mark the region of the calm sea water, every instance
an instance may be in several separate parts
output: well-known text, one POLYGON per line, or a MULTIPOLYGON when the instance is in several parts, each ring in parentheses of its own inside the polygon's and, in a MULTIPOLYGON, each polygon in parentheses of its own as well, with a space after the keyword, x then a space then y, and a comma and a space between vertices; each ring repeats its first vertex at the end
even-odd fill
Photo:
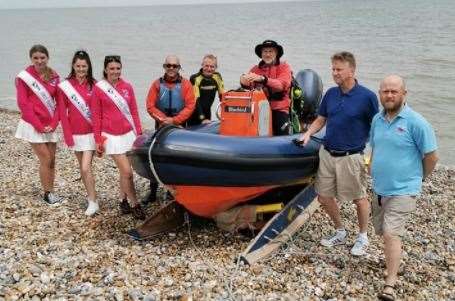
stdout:
POLYGON ((2 39, 0 46, 0 106, 16 109, 14 84, 14 76, 28 64, 28 50, 32 44, 41 43, 48 47, 51 56, 50 65, 65 77, 69 71, 71 57, 75 50, 82 48, 88 50, 92 58, 96 75, 100 76, 104 54, 121 54, 124 70, 123 76, 134 85, 144 124, 150 127, 152 123, 145 110, 145 97, 151 81, 163 73, 161 66, 165 55, 173 53, 181 57, 184 75, 188 76, 198 70, 202 56, 207 53, 215 53, 219 59, 219 70, 223 75, 227 89, 237 87, 239 76, 257 62, 253 49, 256 44, 270 38, 279 41, 285 48, 284 59, 288 61, 295 71, 306 68, 311 68, 319 73, 326 88, 333 85, 330 73, 330 57, 335 51, 348 50, 354 53, 358 61, 357 75, 359 82, 376 91, 381 78, 390 73, 398 73, 406 78, 408 86, 408 103, 427 118, 436 129, 443 164, 455 165, 455 126, 455 23, 452 16, 455 11, 455 0, 439 0, 435 1, 419 0, 381 1, 348 0, 344 1, 322 1, 252 4, 218 5, 166 6, 107 8, 49 9, 41 10, 0 10, 0 35, 2 39))

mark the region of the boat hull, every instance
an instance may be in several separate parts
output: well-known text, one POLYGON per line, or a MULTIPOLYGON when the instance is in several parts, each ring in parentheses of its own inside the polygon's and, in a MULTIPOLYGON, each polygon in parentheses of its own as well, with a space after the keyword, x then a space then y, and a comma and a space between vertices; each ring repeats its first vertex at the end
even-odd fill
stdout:
POLYGON ((215 122, 208 126, 200 126, 189 130, 171 126, 163 128, 155 133, 149 133, 141 136, 136 140, 133 151, 129 153, 134 170, 142 176, 166 185, 173 193, 175 199, 192 213, 200 216, 211 217, 234 206, 258 197, 272 190, 307 183, 312 176, 316 173, 319 160, 318 155, 320 144, 317 140, 310 141, 306 147, 296 146, 292 141, 299 135, 272 137, 237 137, 216 135, 218 128, 215 122))

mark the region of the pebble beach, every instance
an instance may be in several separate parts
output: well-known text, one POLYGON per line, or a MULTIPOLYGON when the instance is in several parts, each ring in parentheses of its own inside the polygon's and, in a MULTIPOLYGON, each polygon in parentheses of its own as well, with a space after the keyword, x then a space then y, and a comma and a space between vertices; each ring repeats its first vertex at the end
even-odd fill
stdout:
MULTIPOLYGON (((94 168, 100 211, 93 217, 85 217, 86 199, 75 156, 62 143, 58 143, 57 160, 56 193, 65 200, 59 206, 51 206, 42 201, 37 159, 27 143, 13 138, 20 115, 16 111, 0 110, 0 300, 254 300, 375 300, 383 284, 384 258, 381 239, 374 235, 371 222, 369 232, 370 245, 367 257, 352 257, 349 252, 357 231, 355 207, 347 203, 342 204, 342 212, 349 234, 348 245, 327 249, 319 245, 319 239, 333 231, 328 218, 319 208, 290 242, 264 260, 249 267, 237 262, 238 255, 248 246, 250 239, 238 234, 223 232, 212 221, 196 221, 175 232, 165 234, 146 242, 135 242, 126 235, 126 231, 140 224, 129 215, 120 215, 118 208, 118 173, 111 158, 94 158, 94 168)), ((423 192, 418 201, 417 209, 407 227, 407 235, 403 238, 404 255, 396 292, 399 300, 455 300, 455 169, 440 166, 423 185, 423 192)), ((139 199, 146 195, 149 182, 135 175, 135 182, 139 199)), ((146 209, 149 215, 156 211, 160 204, 153 204, 146 209)))

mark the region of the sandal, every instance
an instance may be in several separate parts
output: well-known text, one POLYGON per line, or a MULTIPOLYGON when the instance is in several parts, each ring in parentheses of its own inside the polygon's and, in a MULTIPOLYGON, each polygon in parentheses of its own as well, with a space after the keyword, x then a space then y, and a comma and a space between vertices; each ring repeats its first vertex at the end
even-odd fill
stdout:
POLYGON ((395 300, 395 296, 394 292, 389 293, 385 292, 384 293, 384 289, 388 287, 392 289, 393 290, 395 290, 395 286, 393 285, 391 285, 385 284, 382 292, 377 295, 379 296, 377 296, 379 300, 388 301, 393 301, 395 300))

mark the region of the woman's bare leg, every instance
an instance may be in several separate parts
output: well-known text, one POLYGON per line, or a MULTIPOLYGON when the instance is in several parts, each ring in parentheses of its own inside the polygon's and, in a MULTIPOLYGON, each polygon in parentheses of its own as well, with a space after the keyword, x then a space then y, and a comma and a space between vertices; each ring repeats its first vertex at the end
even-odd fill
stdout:
POLYGON ((92 201, 96 201, 96 196, 95 183, 94 176, 92 170, 93 151, 84 151, 82 152, 75 152, 76 157, 79 163, 80 171, 82 180, 87 192, 88 199, 92 201))
POLYGON ((131 202, 131 206, 134 207, 139 204, 136 197, 136 192, 133 181, 133 174, 131 166, 129 160, 125 154, 114 154, 116 155, 111 155, 119 170, 120 176, 120 188, 121 194, 126 194, 127 198, 131 202))
POLYGON ((55 161, 56 143, 31 143, 32 149, 37 156, 40 164, 39 169, 39 174, 42 187, 45 192, 53 192, 54 188, 55 170, 55 161))

